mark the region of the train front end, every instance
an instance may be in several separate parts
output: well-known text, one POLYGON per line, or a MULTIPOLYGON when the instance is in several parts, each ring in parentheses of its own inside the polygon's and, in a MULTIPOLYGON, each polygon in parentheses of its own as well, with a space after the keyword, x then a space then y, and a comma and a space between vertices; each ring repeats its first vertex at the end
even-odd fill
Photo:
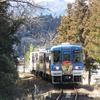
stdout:
POLYGON ((77 83, 77 82, 81 83, 82 81, 83 70, 84 68, 83 66, 82 47, 77 45, 64 44, 63 46, 63 44, 61 45, 55 46, 51 48, 51 70, 52 82, 53 84, 57 84, 62 83, 60 84, 73 83, 77 83))

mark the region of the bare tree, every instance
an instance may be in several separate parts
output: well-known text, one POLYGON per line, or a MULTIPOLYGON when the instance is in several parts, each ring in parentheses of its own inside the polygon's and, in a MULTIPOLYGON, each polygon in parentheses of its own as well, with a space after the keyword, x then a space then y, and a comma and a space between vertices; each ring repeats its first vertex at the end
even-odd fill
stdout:
POLYGON ((44 32, 40 33, 37 34, 33 37, 38 40, 36 41, 40 44, 42 45, 40 46, 45 46, 47 48, 51 47, 53 44, 53 42, 56 36, 56 32, 49 31, 46 33, 42 33, 44 32))
POLYGON ((43 8, 41 5, 37 4, 32 0, 7 0, 8 4, 9 4, 8 13, 9 17, 15 20, 19 19, 22 20, 23 24, 28 25, 32 23, 39 23, 40 21, 39 17, 38 20, 36 17, 39 15, 38 10, 39 9, 45 9, 47 8, 43 8))
POLYGON ((48 34, 47 38, 48 38, 46 42, 48 47, 49 45, 51 47, 53 44, 53 42, 56 36, 56 32, 52 31, 54 32, 51 31, 49 32, 48 32, 47 36, 48 34))
MULTIPOLYGON (((8 2, 9 7, 7 11, 7 13, 9 17, 11 20, 15 20, 20 22, 22 22, 20 23, 24 25, 21 25, 19 31, 18 29, 17 33, 21 32, 22 29, 22 33, 26 33, 27 32, 28 34, 28 31, 26 31, 25 27, 31 28, 29 29, 29 33, 33 32, 31 33, 35 35, 32 35, 32 36, 33 41, 37 42, 38 45, 47 47, 51 47, 53 45, 53 41, 56 35, 56 32, 52 32, 52 31, 37 33, 37 31, 35 31, 41 27, 39 26, 42 26, 41 18, 38 16, 40 16, 38 12, 39 9, 49 10, 48 9, 43 7, 40 5, 35 3, 34 0, 4 0, 8 2), (38 41, 35 41, 36 40, 38 41)), ((27 39, 31 41, 32 41, 31 39, 27 39)))

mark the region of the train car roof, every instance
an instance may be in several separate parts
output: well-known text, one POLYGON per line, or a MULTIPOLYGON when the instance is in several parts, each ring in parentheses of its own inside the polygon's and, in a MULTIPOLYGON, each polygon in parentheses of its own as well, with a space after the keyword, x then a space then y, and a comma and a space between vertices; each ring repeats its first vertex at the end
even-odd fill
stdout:
POLYGON ((72 44, 68 43, 64 43, 64 45, 62 42, 62 44, 54 46, 51 48, 51 51, 56 50, 78 50, 76 49, 81 50, 82 48, 82 46, 80 45, 72 44))

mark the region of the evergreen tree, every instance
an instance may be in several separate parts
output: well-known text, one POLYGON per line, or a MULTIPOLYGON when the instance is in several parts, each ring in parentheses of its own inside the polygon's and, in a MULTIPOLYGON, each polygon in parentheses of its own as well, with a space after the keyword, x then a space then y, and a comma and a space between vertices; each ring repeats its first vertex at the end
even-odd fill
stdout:
POLYGON ((14 22, 11 20, 10 19, 7 15, 7 13, 6 13, 8 5, 6 1, 2 2, 0 2, 0 100, 14 100, 14 98, 15 98, 20 94, 19 91, 17 84, 18 75, 16 67, 13 59, 14 57, 14 52, 13 45, 17 43, 18 40, 17 39, 15 35, 15 33, 20 24, 15 21, 14 22))
POLYGON ((84 32, 84 28, 86 23, 86 20, 85 19, 87 14, 88 8, 87 4, 84 2, 87 0, 76 0, 73 11, 73 20, 71 28, 71 36, 74 43, 80 43, 84 44, 84 40, 82 36, 83 32, 84 32))
POLYGON ((90 14, 89 15, 90 17, 86 25, 85 32, 85 38, 86 36, 85 43, 85 49, 88 53, 89 57, 91 57, 95 60, 100 62, 100 8, 99 4, 100 6, 100 1, 96 0, 89 0, 89 8, 90 14))
POLYGON ((58 39, 59 37, 65 40, 61 40, 62 43, 63 41, 66 42, 66 41, 72 43, 80 43, 84 44, 84 39, 82 35, 84 32, 84 28, 86 23, 86 19, 85 16, 87 15, 88 7, 86 3, 84 2, 87 0, 76 0, 76 2, 72 5, 73 4, 68 4, 67 7, 67 16, 64 16, 61 20, 61 24, 58 29, 58 39))
POLYGON ((67 5, 66 13, 67 11, 67 16, 64 16, 61 20, 61 25, 57 28, 58 34, 57 38, 55 42, 57 44, 58 43, 65 42, 69 42, 71 37, 70 34, 72 33, 70 33, 72 21, 73 19, 72 5, 73 4, 69 3, 67 5))

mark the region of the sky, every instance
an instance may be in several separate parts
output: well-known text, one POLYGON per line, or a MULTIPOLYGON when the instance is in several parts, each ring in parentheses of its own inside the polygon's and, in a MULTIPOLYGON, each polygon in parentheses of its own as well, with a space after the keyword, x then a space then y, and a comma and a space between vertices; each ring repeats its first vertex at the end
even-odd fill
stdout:
MULTIPOLYGON (((38 3, 41 2, 46 1, 44 2, 49 1, 58 1, 56 0, 33 0, 38 3)), ((76 0, 58 0, 61 1, 70 2, 74 2, 76 0)))
MULTIPOLYGON (((65 10, 66 10, 67 4, 69 2, 73 3, 74 2, 76 1, 74 0, 26 0, 28 3, 29 1, 33 3, 35 2, 35 3, 40 5, 45 8, 48 8, 44 10, 45 9, 37 9, 37 11, 35 15, 36 16, 41 15, 39 14, 46 15, 50 15, 51 13, 54 17, 58 16, 56 17, 62 16, 67 14, 65 10)), ((17 16, 18 12, 16 7, 15 9, 15 14, 13 15, 17 16)), ((12 2, 10 3, 14 6, 16 6, 16 2, 12 2)), ((22 12, 23 12, 22 6, 23 7, 22 5, 20 8, 21 13, 22 12)), ((30 9, 26 9, 27 12, 27 10, 32 11, 30 9)), ((10 8, 11 10, 10 11, 15 8, 10 8)), ((33 16, 33 13, 30 14, 33 16)), ((25 0, 21 0, 23 1, 25 0)))
POLYGON ((75 0, 34 0, 34 2, 39 4, 45 7, 46 8, 50 9, 48 10, 41 10, 40 12, 44 15, 48 14, 46 15, 51 14, 54 16, 61 16, 66 15, 66 14, 65 10, 68 2, 72 2, 71 3, 75 2, 75 0))

